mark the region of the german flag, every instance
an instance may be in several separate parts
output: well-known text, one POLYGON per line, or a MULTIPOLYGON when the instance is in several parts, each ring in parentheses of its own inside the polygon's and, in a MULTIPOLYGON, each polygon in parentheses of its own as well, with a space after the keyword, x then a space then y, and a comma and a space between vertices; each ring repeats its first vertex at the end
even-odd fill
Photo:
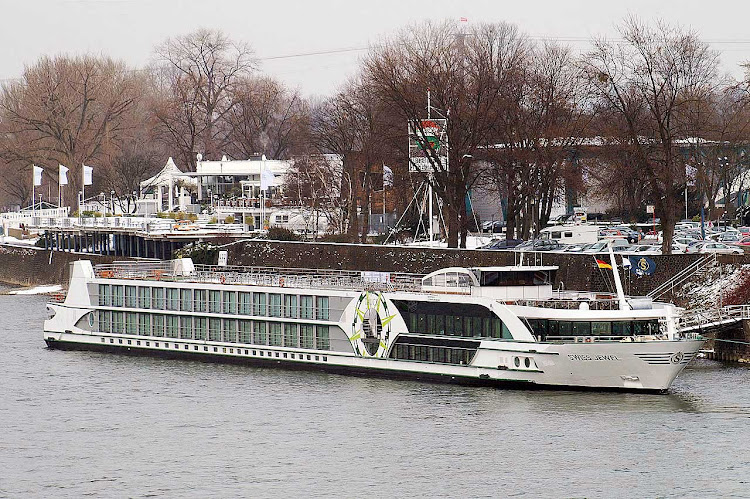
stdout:
POLYGON ((612 266, 604 261, 599 259, 596 259, 596 262, 599 269, 612 269, 612 266))

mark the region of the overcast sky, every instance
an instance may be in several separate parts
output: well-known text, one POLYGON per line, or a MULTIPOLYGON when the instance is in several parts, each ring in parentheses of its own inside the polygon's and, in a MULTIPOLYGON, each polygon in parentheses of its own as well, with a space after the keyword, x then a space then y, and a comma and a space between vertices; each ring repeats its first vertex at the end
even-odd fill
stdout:
POLYGON ((712 2, 689 0, 626 0, 617 2, 580 0, 537 1, 533 0, 433 0, 418 2, 399 0, 314 0, 302 1, 280 0, 1 0, 3 25, 0 31, 0 79, 17 78, 27 64, 44 54, 75 53, 100 53, 123 59, 132 66, 141 67, 149 62, 154 46, 168 37, 187 33, 199 27, 220 28, 233 38, 250 42, 262 62, 261 69, 309 95, 331 93, 356 71, 358 59, 368 45, 399 28, 424 19, 468 18, 468 22, 512 21, 532 37, 550 37, 568 41, 576 50, 586 50, 589 37, 601 35, 616 37, 615 25, 630 13, 649 20, 659 18, 694 29, 721 54, 722 70, 738 78, 743 76, 738 64, 750 58, 750 36, 747 32, 750 3, 746 0, 716 0, 712 2), (332 51, 321 55, 295 55, 332 51))

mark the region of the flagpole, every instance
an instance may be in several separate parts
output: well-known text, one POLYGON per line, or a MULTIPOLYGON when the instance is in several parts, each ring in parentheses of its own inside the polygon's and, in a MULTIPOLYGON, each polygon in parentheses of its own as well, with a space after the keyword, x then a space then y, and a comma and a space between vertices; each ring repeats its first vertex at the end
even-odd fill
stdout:
POLYGON ((82 216, 82 203, 84 202, 85 198, 85 166, 82 162, 82 178, 81 195, 81 199, 79 203, 79 209, 78 207, 79 215, 80 216, 82 216))
POLYGON ((34 204, 35 196, 35 165, 32 165, 32 216, 34 216, 35 212, 34 204))

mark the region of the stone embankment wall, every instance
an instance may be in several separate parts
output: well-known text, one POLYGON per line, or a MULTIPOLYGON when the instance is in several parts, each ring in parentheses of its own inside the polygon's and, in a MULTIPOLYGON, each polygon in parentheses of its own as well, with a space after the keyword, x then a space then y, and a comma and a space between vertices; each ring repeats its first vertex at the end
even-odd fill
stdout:
POLYGON ((56 284, 67 285, 69 274, 69 263, 81 259, 88 259, 95 263, 111 263, 115 258, 105 256, 59 252, 54 252, 33 247, 5 245, 0 245, 0 282, 24 286, 30 286, 48 284, 56 284))
MULTIPOLYGON (((498 266, 519 264, 520 254, 513 252, 482 250, 438 249, 369 245, 264 241, 246 241, 228 246, 230 265, 308 268, 424 273, 451 266, 498 266)), ((0 245, 0 281, 21 285, 54 284, 67 284, 69 262, 80 259, 90 259, 94 263, 109 263, 121 257, 55 252, 31 247, 0 245)), ((556 287, 581 290, 608 291, 613 288, 611 271, 598 269, 593 255, 549 253, 524 254, 524 264, 551 265, 559 266, 556 287)), ((643 295, 671 277, 699 257, 692 255, 651 256, 657 266, 655 275, 638 277, 628 272, 621 272, 625 293, 632 295, 643 295)), ((720 264, 735 264, 750 263, 750 255, 719 257, 720 264)), ((599 258, 609 262, 608 255, 598 255, 599 258)))
POLYGON ((750 320, 743 320, 740 325, 727 329, 722 330, 716 337, 729 341, 709 341, 706 348, 713 348, 713 353, 708 354, 708 357, 715 360, 724 361, 746 363, 750 363, 750 320))
MULTIPOLYGON (((381 271, 398 272, 428 273, 441 268, 456 266, 467 267, 512 265, 519 262, 520 254, 506 251, 441 249, 346 244, 277 242, 271 241, 249 241, 229 246, 229 264, 236 265, 381 271)), ((598 269, 594 256, 587 254, 537 253, 524 256, 524 264, 554 265, 559 266, 556 287, 562 286, 567 289, 606 291, 613 289, 613 277, 611 271, 598 269)), ((644 295, 695 261, 698 255, 682 255, 650 256, 657 264, 655 275, 638 277, 628 272, 621 272, 625 293, 632 295, 644 295)), ((599 258, 609 263, 609 255, 598 255, 599 258)), ((739 260, 744 258, 739 257, 731 260, 739 260)), ((617 262, 622 262, 618 255, 617 262)))

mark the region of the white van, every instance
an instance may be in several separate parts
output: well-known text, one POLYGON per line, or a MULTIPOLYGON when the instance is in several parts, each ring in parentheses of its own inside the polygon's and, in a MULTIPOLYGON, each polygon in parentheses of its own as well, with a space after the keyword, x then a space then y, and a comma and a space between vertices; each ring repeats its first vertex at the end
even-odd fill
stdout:
POLYGON ((542 229, 538 238, 545 240, 553 240, 565 244, 585 244, 594 243, 599 240, 599 233, 601 227, 594 225, 588 225, 583 224, 579 225, 569 225, 553 226, 542 229))

